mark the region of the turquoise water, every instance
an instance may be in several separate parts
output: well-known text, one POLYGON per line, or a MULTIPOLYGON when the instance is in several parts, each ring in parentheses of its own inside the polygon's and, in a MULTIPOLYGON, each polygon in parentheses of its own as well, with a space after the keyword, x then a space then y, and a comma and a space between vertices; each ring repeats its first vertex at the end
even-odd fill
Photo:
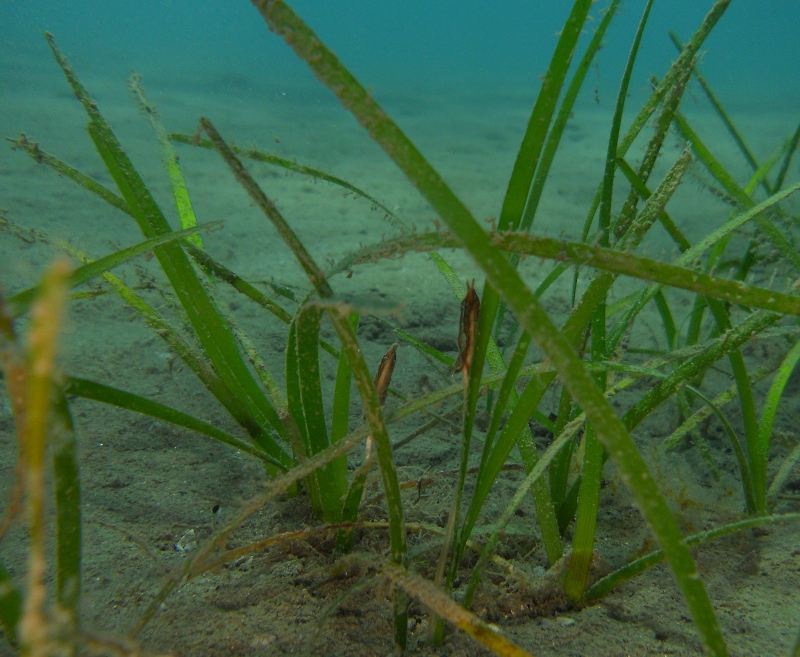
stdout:
MULTIPOLYGON (((418 87, 457 88, 468 93, 488 93, 500 87, 535 92, 539 75, 543 73, 570 3, 507 1, 489 4, 480 1, 366 0, 325 1, 309 0, 294 3, 295 8, 365 84, 378 93, 418 87)), ((190 83, 204 72, 223 72, 246 81, 306 81, 308 74, 281 41, 269 33, 252 5, 245 0, 166 1, 148 0, 140 2, 8 0, 0 4, 0 57, 7 60, 49 57, 39 34, 45 29, 53 33, 84 74, 96 71, 123 77, 133 66, 149 78, 168 77, 176 84, 190 83)), ((800 19, 800 3, 790 0, 734 1, 705 47, 703 63, 724 103, 750 102, 786 104, 800 103, 800 46, 796 35, 800 19)), ((673 29, 681 39, 687 39, 709 8, 710 2, 671 0, 655 3, 633 80, 662 72, 676 54, 666 32, 673 29)), ((643 2, 624 2, 599 59, 599 80, 604 102, 611 103, 643 2)))

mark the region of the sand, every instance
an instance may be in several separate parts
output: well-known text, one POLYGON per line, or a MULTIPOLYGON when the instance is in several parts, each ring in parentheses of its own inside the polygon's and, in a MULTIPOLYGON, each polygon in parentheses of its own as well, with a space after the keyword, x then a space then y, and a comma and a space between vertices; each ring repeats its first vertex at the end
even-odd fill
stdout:
MULTIPOLYGON (((140 618, 170 575, 263 488, 266 474, 256 460, 211 440, 135 414, 78 399, 71 402, 79 440, 83 499, 84 565, 82 623, 88 632, 119 638, 140 618)), ((389 551, 384 529, 360 529, 352 556, 333 556, 330 533, 280 544, 236 560, 181 585, 165 599, 136 640, 148 651, 178 655, 392 655, 390 603, 380 569, 389 551)), ((194 133, 199 115, 208 116, 236 145, 259 148, 336 175, 367 191, 418 231, 434 229, 435 214, 386 157, 323 89, 299 85, 261 84, 215 76, 192 88, 162 80, 145 86, 169 130, 194 133)), ((534 655, 702 655, 702 648, 685 604, 666 566, 658 566, 583 610, 534 603, 530 588, 547 566, 531 503, 527 500, 499 551, 525 578, 492 566, 473 609, 534 655)), ((533 98, 509 91, 483 96, 416 91, 379 98, 480 221, 496 217, 533 98)), ((364 310, 359 335, 366 360, 373 369, 392 342, 400 342, 393 387, 410 399, 453 382, 445 368, 422 357, 373 314, 450 354, 455 353, 459 302, 426 253, 358 267, 331 280, 336 296, 364 310)), ((796 527, 789 524, 733 535, 694 552, 733 655, 785 655, 800 623, 796 527)), ((66 373, 108 383, 174 406, 242 436, 233 421, 167 347, 120 299, 111 292, 71 302, 61 361, 66 373)), ((224 221, 224 228, 202 236, 208 251, 241 276, 268 291, 267 282, 281 283, 302 294, 307 285, 299 266, 214 153, 178 145, 180 160, 200 222, 224 221)), ((140 240, 135 222, 22 154, 3 149, 0 158, 0 205, 14 223, 64 239, 95 257, 140 240)), ((675 406, 669 402, 634 434, 687 535, 744 517, 739 475, 723 430, 714 422, 703 427, 720 479, 715 481, 695 448, 665 454, 658 446, 675 427, 675 406)), ((322 266, 397 233, 379 211, 337 187, 259 163, 249 167, 322 266)), ((26 131, 45 149, 111 186, 84 128, 85 118, 53 63, 9 62, 0 123, 4 137, 26 131)), ((596 105, 589 101, 577 107, 547 186, 534 230, 554 237, 577 238, 601 174, 612 99, 596 105)), ((401 482, 427 481, 403 492, 408 523, 444 523, 460 444, 453 431, 438 426, 396 453, 401 482)), ((96 77, 84 79, 171 221, 176 215, 153 133, 126 93, 124 80, 96 77)), ((605 469, 596 548, 607 568, 619 567, 650 548, 650 533, 610 463, 605 469)), ((220 286, 220 295, 278 380, 283 381, 285 326, 252 303, 220 286)), ((696 165, 668 209, 692 241, 724 221, 729 211, 698 182, 707 178, 696 165)), ((0 233, 0 280, 7 295, 34 283, 57 252, 54 247, 0 233)), ((264 505, 227 542, 233 547, 282 532, 318 525, 305 495, 264 505)), ((788 110, 733 113, 761 157, 775 150, 793 127, 788 110)), ((140 258, 116 272, 171 318, 175 314, 154 259, 140 258)), ((715 118, 696 97, 689 97, 684 111, 741 179, 747 171, 715 118)), ((482 648, 454 629, 437 652, 424 646, 427 613, 415 602, 410 613, 410 648, 417 654, 478 655, 482 648)), ((798 385, 791 385, 775 431, 774 466, 796 441, 798 385)), ((13 424, 7 404, 0 411, 1 491, 11 486, 16 451, 13 424)), ((0 546, 0 558, 18 582, 25 574, 25 528, 18 522, 0 546)), ((658 317, 648 310, 637 323, 633 340, 640 349, 664 347, 658 317)), ((495 518, 520 480, 518 471, 502 474, 486 508, 486 519, 495 518)), ((542 298, 557 323, 569 313, 569 282, 563 279, 542 298)), ((461 280, 483 279, 466 256, 450 251, 443 253, 461 280)), ((667 260, 677 253, 662 232, 656 231, 641 252, 667 260)), ((534 285, 552 266, 529 258, 520 269, 534 285)), ((371 490, 364 518, 381 521, 386 515, 376 490, 371 490)), ((390 426, 393 441, 409 434, 424 420, 417 418, 390 426)), ((775 343, 761 343, 747 352, 752 364, 775 352, 775 343)), ((730 383, 725 362, 708 383, 712 391, 730 383)), ((430 533, 410 531, 412 551, 434 539, 430 533)), ((780 512, 799 510, 791 491, 777 504, 780 512)), ((664 153, 673 162, 684 146, 672 137, 664 153)), ((622 280, 612 293, 616 299, 639 286, 622 280)), ((549 392, 539 410, 556 411, 558 396, 549 392)), ((322 362, 329 390, 335 368, 328 358, 322 362)), ((689 296, 674 295, 676 308, 688 312, 689 296)), ((351 421, 356 426, 362 418, 354 404, 351 421)), ((429 560, 417 564, 430 577, 429 560)), ((388 413, 401 403, 390 397, 388 413)), ((3 641, 0 654, 14 654, 3 641)))

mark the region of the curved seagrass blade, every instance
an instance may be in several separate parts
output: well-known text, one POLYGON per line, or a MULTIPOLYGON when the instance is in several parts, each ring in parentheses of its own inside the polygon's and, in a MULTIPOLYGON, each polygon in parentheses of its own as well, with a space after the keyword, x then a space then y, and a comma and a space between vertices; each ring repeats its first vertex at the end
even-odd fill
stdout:
MULTIPOLYGON (((492 243, 471 214, 412 143, 359 83, 310 29, 285 3, 278 0, 255 0, 254 4, 271 29, 285 38, 297 55, 307 63, 317 77, 330 88, 431 204, 484 271, 492 284, 515 312, 520 322, 548 356, 575 400, 585 411, 599 438, 608 450, 662 546, 707 648, 715 655, 726 655, 727 651, 706 591, 677 523, 622 422, 616 416, 590 374, 579 360, 570 343, 556 327, 498 247, 492 243)), ((705 22, 712 26, 729 3, 717 2, 705 22)))

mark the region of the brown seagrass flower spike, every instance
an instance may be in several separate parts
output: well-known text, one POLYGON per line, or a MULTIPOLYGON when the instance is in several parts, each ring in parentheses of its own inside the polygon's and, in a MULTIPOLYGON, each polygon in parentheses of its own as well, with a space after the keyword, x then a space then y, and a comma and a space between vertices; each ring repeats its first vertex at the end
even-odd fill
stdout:
POLYGON ((374 383, 380 405, 384 406, 394 368, 396 363, 396 351, 398 346, 395 342, 386 354, 382 357, 374 381, 374 383))
POLYGON ((458 340, 458 347, 459 353, 454 365, 454 372, 462 372, 466 378, 470 371, 477 330, 480 307, 480 301, 474 287, 474 278, 471 283, 467 282, 467 291, 461 305, 458 340))

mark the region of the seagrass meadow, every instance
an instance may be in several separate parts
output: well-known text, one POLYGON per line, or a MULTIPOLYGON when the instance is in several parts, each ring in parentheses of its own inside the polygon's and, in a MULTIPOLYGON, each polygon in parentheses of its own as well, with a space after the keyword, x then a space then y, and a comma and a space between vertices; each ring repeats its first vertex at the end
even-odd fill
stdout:
POLYGON ((797 44, 778 37, 795 15, 746 14, 729 0, 708 1, 684 14, 668 3, 577 0, 538 16, 550 32, 532 35, 521 17, 471 5, 420 10, 240 0, 241 18, 153 6, 147 16, 95 7, 106 38, 85 38, 92 2, 79 19, 6 8, 3 17, 49 29, 33 44, 9 37, 0 51, 4 148, 0 162, 0 632, 0 655, 47 655, 800 655, 800 469, 800 279, 797 44), (473 10, 482 29, 451 49, 451 25, 469 25, 473 10), (173 27, 191 19, 206 30, 178 35, 173 27))

